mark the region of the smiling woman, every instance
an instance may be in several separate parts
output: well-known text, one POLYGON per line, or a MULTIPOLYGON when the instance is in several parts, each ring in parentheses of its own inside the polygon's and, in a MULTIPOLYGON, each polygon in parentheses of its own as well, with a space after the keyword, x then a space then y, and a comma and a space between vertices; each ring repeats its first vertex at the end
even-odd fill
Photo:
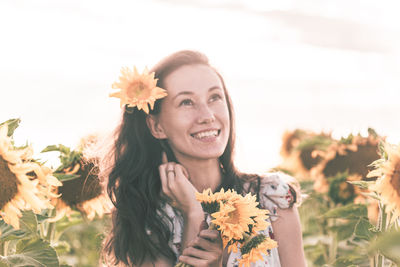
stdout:
POLYGON ((152 115, 148 117, 149 126, 154 137, 158 139, 166 139, 174 154, 178 161, 182 163, 196 159, 207 159, 216 158, 223 153, 227 144, 229 136, 229 113, 221 80, 213 69, 205 65, 196 64, 192 65, 183 66, 169 75, 165 80, 164 86, 168 91, 168 95, 163 102, 162 106, 163 110, 158 116, 152 115))
MULTIPOLYGON (((298 216, 294 205, 297 198, 295 189, 285 182, 285 177, 280 173, 261 175, 239 173, 233 163, 233 153, 235 138, 233 107, 222 77, 214 68, 209 65, 207 57, 196 51, 180 51, 164 59, 151 70, 157 82, 141 88, 140 92, 161 88, 167 92, 166 97, 146 103, 146 107, 137 107, 129 101, 123 105, 123 117, 120 125, 115 132, 115 142, 110 152, 102 161, 102 173, 108 180, 108 193, 114 204, 113 217, 113 226, 105 245, 104 257, 108 265, 147 266, 173 266, 177 261, 196 266, 237 266, 241 252, 236 249, 232 252, 223 249, 223 243, 217 230, 204 230, 204 214, 201 206, 195 197, 195 193, 208 189, 214 192, 221 189, 233 189, 242 194, 251 193, 256 195, 261 208, 270 210, 272 223, 265 231, 265 235, 278 240, 278 249, 265 250, 254 266, 304 266, 304 258, 298 216), (148 103, 151 107, 148 113, 145 111, 148 103)), ((140 74, 136 72, 133 76, 126 77, 126 87, 138 92, 132 85, 139 79, 140 74)), ((134 94, 129 96, 134 103, 138 97, 134 94)), ((126 95, 120 95, 121 99, 126 95)))

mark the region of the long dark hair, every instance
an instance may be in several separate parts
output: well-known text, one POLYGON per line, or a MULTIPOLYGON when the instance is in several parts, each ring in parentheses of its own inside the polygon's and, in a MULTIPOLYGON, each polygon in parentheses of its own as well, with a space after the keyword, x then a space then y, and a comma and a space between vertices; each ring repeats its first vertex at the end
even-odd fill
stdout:
MULTIPOLYGON (((168 144, 153 137, 146 123, 146 114, 136 109, 132 112, 124 112, 122 120, 115 133, 115 142, 108 156, 108 160, 103 161, 108 166, 102 169, 109 170, 106 175, 108 179, 107 192, 115 207, 112 214, 112 228, 104 247, 104 257, 108 262, 116 265, 120 263, 127 265, 140 265, 145 259, 154 260, 160 255, 175 261, 176 257, 173 251, 168 245, 170 234, 168 217, 161 207, 164 201, 160 195, 161 185, 158 168, 161 163, 161 152, 166 150, 169 160, 176 160, 168 144)), ((228 142, 224 152, 219 159, 224 175, 220 188, 233 188, 240 192, 240 184, 244 175, 239 173, 234 166, 233 158, 235 139, 235 129, 232 103, 221 75, 214 69, 222 82, 230 117, 230 130, 228 142)), ((150 70, 158 80, 156 85, 164 89, 164 80, 168 75, 182 66, 198 64, 206 65, 211 67, 207 57, 201 53, 195 51, 183 50, 175 53, 167 57, 150 70)), ((157 115, 160 111, 161 100, 156 101, 154 108, 149 114, 157 115)))

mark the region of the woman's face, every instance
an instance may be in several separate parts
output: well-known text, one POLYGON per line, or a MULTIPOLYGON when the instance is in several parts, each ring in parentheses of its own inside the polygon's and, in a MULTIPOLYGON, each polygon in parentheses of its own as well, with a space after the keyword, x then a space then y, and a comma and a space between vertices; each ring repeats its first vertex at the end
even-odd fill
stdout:
POLYGON ((179 68, 167 76, 164 81, 164 87, 168 91, 168 95, 161 104, 161 111, 159 115, 158 122, 174 153, 179 161, 183 157, 188 158, 207 159, 220 157, 223 153, 228 142, 230 127, 229 113, 222 83, 215 71, 211 68, 205 65, 187 65, 179 68))

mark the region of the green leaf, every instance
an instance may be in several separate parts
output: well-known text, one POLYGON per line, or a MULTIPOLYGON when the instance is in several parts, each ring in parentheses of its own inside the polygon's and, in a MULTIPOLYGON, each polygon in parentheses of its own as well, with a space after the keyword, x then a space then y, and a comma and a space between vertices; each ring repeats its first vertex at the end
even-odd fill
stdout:
POLYGON ((353 185, 355 185, 361 188, 362 189, 368 189, 369 187, 369 185, 373 184, 376 182, 368 181, 346 181, 349 183, 353 185))
POLYGON ((15 130, 19 125, 19 124, 21 121, 19 118, 17 119, 10 119, 0 124, 0 126, 4 124, 8 124, 8 131, 7 135, 10 136, 12 136, 15 130))
POLYGON ((353 235, 355 227, 357 223, 357 220, 349 220, 348 222, 341 224, 329 227, 329 231, 330 230, 337 233, 339 241, 348 239, 349 238, 353 235))
POLYGON ((398 230, 394 230, 387 232, 379 236, 378 237, 377 239, 370 243, 369 252, 370 253, 372 254, 379 253, 381 254, 395 263, 395 264, 400 265, 400 231, 398 230))
POLYGON ((58 180, 62 182, 65 181, 73 180, 82 177, 79 175, 66 174, 60 173, 53 173, 53 177, 54 175, 58 180))
POLYGON ((7 266, 18 267, 24 267, 28 266, 37 267, 59 267, 59 263, 56 251, 52 248, 48 242, 38 238, 33 239, 25 240, 18 241, 16 248, 16 254, 7 256, 1 258, 1 262, 7 266))
POLYGON ((370 197, 379 201, 381 201, 381 198, 377 193, 373 192, 368 193, 362 192, 361 193, 362 195, 368 197, 370 197))
POLYGON ((59 152, 65 156, 67 156, 71 153, 71 149, 68 147, 61 144, 57 145, 50 145, 45 148, 41 151, 42 153, 45 152, 50 152, 55 151, 59 152))
MULTIPOLYGON (((45 221, 50 218, 49 216, 45 215, 43 213, 41 214, 36 214, 37 219, 38 223, 39 224, 43 223, 45 221)), ((46 211, 47 213, 47 210, 46 211)))
POLYGON ((24 210, 23 215, 20 219, 20 227, 22 231, 32 234, 37 235, 38 225, 37 218, 36 220, 36 215, 31 211, 25 211, 24 210))
POLYGON ((41 151, 41 153, 47 152, 58 151, 59 153, 59 149, 58 146, 54 145, 50 145, 48 146, 41 151))
POLYGON ((55 250, 56 250, 57 254, 58 255, 62 255, 67 253, 70 252, 71 248, 71 247, 68 242, 64 241, 60 241, 52 245, 55 250))
POLYGON ((378 138, 378 135, 375 129, 369 127, 368 130, 368 134, 376 138, 377 136, 378 138))
POLYGON ((370 223, 367 219, 363 218, 361 218, 357 223, 354 229, 354 231, 355 237, 367 240, 369 240, 376 235, 375 226, 370 223))
POLYGON ((374 161, 370 164, 369 163, 368 167, 372 167, 379 168, 385 161, 386 160, 381 158, 379 159, 378 159, 374 161))
POLYGON ((333 143, 333 140, 328 136, 322 135, 319 135, 311 137, 302 140, 299 144, 295 149, 300 151, 309 149, 326 150, 327 147, 333 143))
POLYGON ((41 151, 42 153, 45 152, 51 152, 56 151, 61 153, 62 154, 66 155, 70 154, 70 148, 61 144, 57 145, 50 145, 45 148, 41 151))
POLYGON ((6 224, 3 220, 0 220, 0 231, 1 233, 0 238, 0 242, 4 242, 6 241, 20 239, 27 235, 26 234, 24 231, 14 229, 11 225, 6 224))
POLYGON ((84 222, 84 221, 80 213, 78 212, 73 212, 69 218, 65 217, 59 221, 57 222, 56 227, 57 233, 61 233, 67 229, 68 228, 73 226, 78 225, 84 222))
POLYGON ((365 205, 357 204, 352 204, 354 203, 344 206, 332 209, 328 211, 325 214, 321 215, 325 218, 334 218, 353 219, 357 219, 361 217, 362 217, 366 218, 368 213, 367 212, 367 208, 365 205))

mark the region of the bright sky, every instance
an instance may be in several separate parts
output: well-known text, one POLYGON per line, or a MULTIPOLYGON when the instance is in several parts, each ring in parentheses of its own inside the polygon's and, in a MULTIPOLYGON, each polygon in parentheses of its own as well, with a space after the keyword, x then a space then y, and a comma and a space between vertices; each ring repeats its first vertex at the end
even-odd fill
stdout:
POLYGON ((116 80, 122 66, 150 67, 164 56, 181 49, 194 49, 204 52, 223 75, 234 102, 237 118, 237 164, 241 169, 254 172, 265 170, 280 163, 279 150, 282 132, 298 127, 318 131, 332 131, 336 137, 360 131, 365 133, 368 127, 373 127, 392 142, 400 142, 400 21, 397 15, 400 6, 397 0, 374 1, 362 0, 356 1, 282 0, 278 1, 256 0, 192 0, 146 1, 118 0, 114 1, 84 0, 1 0, 0 5, 0 121, 18 117, 23 121, 14 136, 18 145, 30 141, 38 154, 46 145, 62 143, 74 147, 81 137, 92 132, 106 132, 112 130, 119 120, 120 112, 118 100, 108 98, 112 83, 116 80))

